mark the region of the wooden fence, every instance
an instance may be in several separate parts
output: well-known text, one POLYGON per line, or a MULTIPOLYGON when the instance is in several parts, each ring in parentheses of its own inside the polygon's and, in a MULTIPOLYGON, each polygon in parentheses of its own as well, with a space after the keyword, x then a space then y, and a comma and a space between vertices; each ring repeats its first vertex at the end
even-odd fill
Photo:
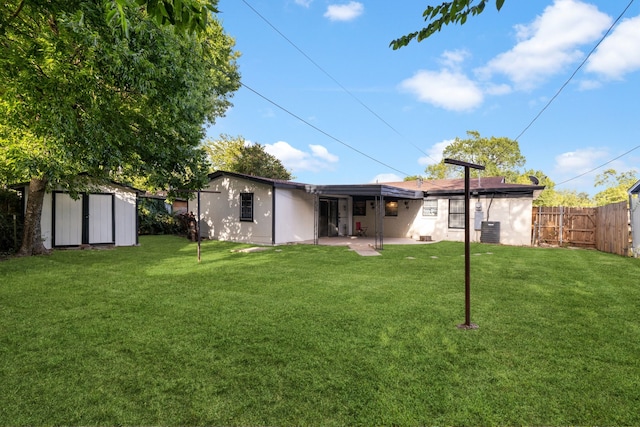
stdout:
POLYGON ((572 246, 588 248, 594 248, 601 251, 630 257, 630 232, 629 213, 627 201, 594 208, 548 207, 534 207, 532 218, 532 245, 547 244, 557 246, 572 246))

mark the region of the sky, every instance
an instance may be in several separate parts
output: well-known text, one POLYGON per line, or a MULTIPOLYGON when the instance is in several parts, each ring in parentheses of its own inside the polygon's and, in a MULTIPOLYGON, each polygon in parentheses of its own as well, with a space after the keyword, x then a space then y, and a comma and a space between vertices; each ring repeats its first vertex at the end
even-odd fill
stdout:
POLYGON ((528 169, 540 170, 557 184, 557 188, 594 194, 602 188, 593 187, 596 175, 611 167, 617 171, 640 170, 640 3, 627 0, 506 0, 499 13, 493 1, 482 14, 471 18, 463 25, 450 25, 423 41, 393 51, 388 44, 394 39, 425 27, 421 12, 434 1, 300 0, 219 0, 219 18, 226 32, 235 39, 242 86, 231 99, 233 106, 207 130, 207 138, 214 140, 224 134, 261 144, 290 170, 298 182, 314 184, 359 184, 402 180, 407 175, 422 175, 428 165, 442 160, 442 150, 456 138, 466 139, 468 131, 478 131, 482 137, 506 137, 518 141, 528 169))

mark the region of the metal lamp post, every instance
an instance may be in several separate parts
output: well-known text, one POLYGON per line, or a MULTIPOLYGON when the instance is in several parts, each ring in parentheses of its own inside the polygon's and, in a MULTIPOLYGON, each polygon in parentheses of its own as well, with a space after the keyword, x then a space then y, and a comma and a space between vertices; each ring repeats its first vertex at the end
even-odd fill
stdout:
POLYGON ((464 210, 465 232, 465 323, 458 325, 458 328, 463 329, 477 329, 479 325, 471 323, 470 316, 470 307, 471 303, 470 299, 470 241, 469 218, 470 220, 469 205, 470 194, 469 185, 469 172, 470 168, 481 170, 485 170, 485 166, 480 165, 447 158, 443 160, 445 164, 450 164, 464 167, 465 175, 465 201, 464 210))

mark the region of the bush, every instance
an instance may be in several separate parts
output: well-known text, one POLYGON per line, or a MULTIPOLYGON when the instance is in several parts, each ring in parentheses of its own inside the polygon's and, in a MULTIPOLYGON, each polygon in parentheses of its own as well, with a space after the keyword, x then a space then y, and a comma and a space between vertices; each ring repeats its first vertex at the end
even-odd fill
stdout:
POLYGON ((180 213, 172 214, 167 211, 164 201, 160 199, 144 198, 140 198, 138 205, 139 229, 139 234, 144 235, 153 235, 166 234, 183 235, 187 235, 187 223, 184 217, 186 215, 180 213))

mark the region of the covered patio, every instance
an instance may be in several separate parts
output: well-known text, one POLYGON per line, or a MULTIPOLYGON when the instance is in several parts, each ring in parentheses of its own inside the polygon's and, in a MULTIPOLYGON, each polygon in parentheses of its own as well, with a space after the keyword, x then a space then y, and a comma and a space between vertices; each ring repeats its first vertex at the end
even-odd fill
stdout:
MULTIPOLYGON (((329 185, 307 186, 307 191, 316 195, 315 212, 315 219, 314 244, 331 244, 348 246, 365 243, 376 249, 383 249, 385 242, 390 243, 389 239, 402 240, 407 244, 418 243, 411 239, 403 239, 384 237, 384 228, 385 206, 386 201, 413 200, 422 200, 424 192, 382 184, 364 184, 360 185, 329 185), (321 228, 321 200, 329 198, 345 198, 349 201, 346 218, 348 226, 342 236, 329 237, 321 236, 319 232, 321 228), (354 236, 356 229, 354 214, 361 206, 365 209, 370 204, 373 209, 374 216, 373 227, 367 227, 364 236, 354 236), (364 240, 353 241, 356 237, 364 240), (326 243, 320 243, 321 238, 326 243)), ((340 222, 336 218, 336 223, 340 222)))

